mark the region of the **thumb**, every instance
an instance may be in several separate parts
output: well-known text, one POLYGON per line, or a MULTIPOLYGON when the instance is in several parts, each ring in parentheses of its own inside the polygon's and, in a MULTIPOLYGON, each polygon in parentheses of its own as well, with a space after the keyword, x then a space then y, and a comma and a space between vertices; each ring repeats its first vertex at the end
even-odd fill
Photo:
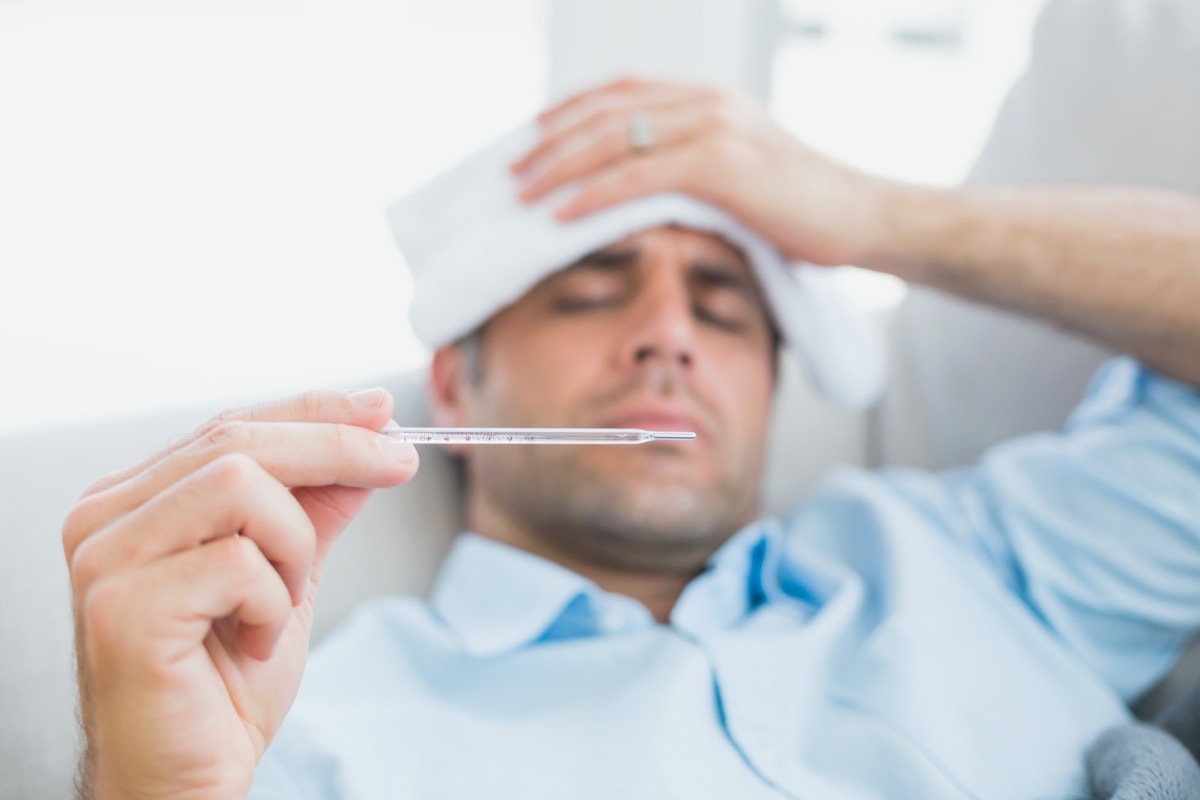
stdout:
POLYGON ((372 494, 373 489, 332 485, 332 486, 298 488, 292 493, 313 524, 316 532, 316 543, 311 578, 313 588, 319 583, 321 569, 331 547, 341 533, 349 523, 361 510, 372 494))

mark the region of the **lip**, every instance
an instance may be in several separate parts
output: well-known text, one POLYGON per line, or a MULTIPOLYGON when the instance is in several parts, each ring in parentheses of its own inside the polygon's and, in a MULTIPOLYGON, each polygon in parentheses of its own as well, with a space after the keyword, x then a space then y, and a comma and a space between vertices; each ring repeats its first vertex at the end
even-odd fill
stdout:
POLYGON ((634 408, 626 409, 602 422, 603 427, 643 429, 653 431, 694 431, 698 438, 702 438, 707 432, 705 427, 695 415, 684 409, 668 406, 641 406, 634 408))

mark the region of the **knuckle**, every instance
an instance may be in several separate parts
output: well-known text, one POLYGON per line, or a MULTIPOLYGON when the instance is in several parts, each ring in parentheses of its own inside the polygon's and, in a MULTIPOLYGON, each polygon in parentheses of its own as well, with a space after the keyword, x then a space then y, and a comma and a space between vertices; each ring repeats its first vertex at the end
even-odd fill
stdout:
MULTIPOLYGON (((353 434, 353 430, 348 425, 336 424, 328 427, 329 446, 337 453, 347 453, 355 449, 360 439, 353 434)), ((373 442, 378 450, 382 453, 382 442, 373 442)))
POLYGON ((624 171, 621 182, 625 184, 635 191, 641 190, 648 186, 652 178, 652 169, 645 160, 630 162, 624 171))
POLYGON ((545 170, 536 180, 536 185, 539 187, 556 185, 565 178, 568 172, 568 166, 562 162, 556 162, 545 170))
POLYGON ((628 121, 624 114, 616 110, 607 110, 599 114, 598 126, 601 138, 606 142, 618 144, 622 146, 626 143, 628 135, 628 121))
POLYGON ((70 561, 78 548, 84 542, 95 532, 98 524, 98 501, 92 497, 85 497, 74 506, 68 513, 63 523, 62 534, 62 541, 66 558, 70 561))
POLYGON ((121 621, 124 593, 119 583, 113 580, 103 580, 91 585, 87 590, 80 605, 89 639, 95 642, 110 642, 117 638, 123 627, 121 621))
POLYGON ((99 558, 98 549, 94 540, 84 540, 75 550, 69 561, 69 570, 73 592, 78 597, 85 593, 98 577, 99 558))
POLYGON ((297 404, 299 412, 304 420, 312 420, 321 418, 327 409, 327 399, 321 392, 313 391, 302 393, 297 399, 297 404))
POLYGON ((244 410, 239 408, 233 408, 223 410, 214 415, 201 426, 198 432, 202 435, 207 433, 226 424, 238 421, 244 418, 244 410))
POLYGON ((252 439, 252 428, 249 423, 237 420, 225 420, 213 426, 204 432, 202 438, 206 446, 220 453, 230 453, 239 451, 247 447, 252 439))
POLYGON ((717 136, 707 136, 700 144, 705 161, 709 163, 726 163, 737 160, 739 153, 739 145, 729 137, 717 136))
POLYGON ((221 559, 228 569, 247 580, 255 578, 261 571, 266 561, 256 543, 248 537, 239 535, 232 535, 221 540, 221 545, 224 549, 221 559))
POLYGON ((80 495, 80 499, 86 499, 102 493, 110 488, 120 480, 121 476, 121 472, 112 472, 101 476, 89 483, 80 495))
POLYGON ((705 125, 709 130, 731 130, 735 125, 735 111, 728 103, 722 102, 717 102, 707 107, 704 117, 705 125))
POLYGON ((621 154, 629 150, 629 141, 628 122, 623 119, 612 117, 605 122, 601 137, 602 142, 609 153, 621 154))
POLYGON ((232 452, 221 456, 213 461, 206 470, 208 479, 214 484, 218 491, 234 491, 256 481, 262 473, 261 467, 249 456, 239 452, 232 452))

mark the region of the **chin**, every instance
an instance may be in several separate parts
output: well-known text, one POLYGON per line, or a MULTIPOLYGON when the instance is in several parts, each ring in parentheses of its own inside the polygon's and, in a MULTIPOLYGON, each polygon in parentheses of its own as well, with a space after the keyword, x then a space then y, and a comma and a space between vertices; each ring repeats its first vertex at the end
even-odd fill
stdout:
POLYGON ((647 566, 658 560, 682 557, 690 563, 695 560, 702 564, 709 553, 745 523, 735 520, 725 492, 711 485, 677 480, 659 482, 644 480, 637 485, 609 485, 592 494, 580 507, 587 509, 585 517, 578 520, 597 543, 614 545, 647 566))
POLYGON ((752 518, 756 500, 753 473, 728 469, 710 453, 680 454, 676 447, 645 453, 629 452, 652 445, 638 445, 627 448, 520 451, 520 464, 513 464, 513 457, 489 459, 488 469, 478 472, 478 483, 495 504, 526 528, 582 559, 632 569, 691 569, 702 566, 712 551, 752 518))

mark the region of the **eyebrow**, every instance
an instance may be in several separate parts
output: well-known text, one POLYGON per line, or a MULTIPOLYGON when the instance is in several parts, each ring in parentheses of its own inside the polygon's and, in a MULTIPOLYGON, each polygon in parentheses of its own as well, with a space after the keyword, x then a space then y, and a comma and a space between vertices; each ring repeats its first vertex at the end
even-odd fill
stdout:
POLYGON ((615 268, 631 266, 636 263, 641 254, 640 250, 633 248, 617 248, 613 247, 595 251, 583 256, 568 268, 582 267, 605 268, 615 268))

